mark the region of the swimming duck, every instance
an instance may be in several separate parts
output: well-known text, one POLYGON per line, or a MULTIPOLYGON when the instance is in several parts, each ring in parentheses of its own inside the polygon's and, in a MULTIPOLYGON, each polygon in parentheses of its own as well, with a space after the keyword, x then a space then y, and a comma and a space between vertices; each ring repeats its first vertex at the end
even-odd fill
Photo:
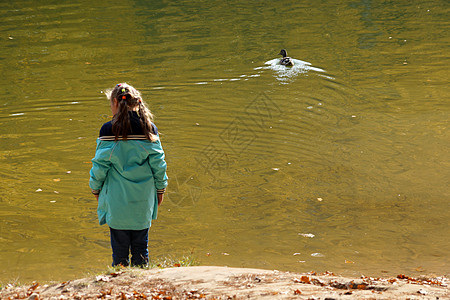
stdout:
POLYGON ((287 51, 284 49, 282 49, 279 54, 280 55, 284 56, 283 57, 278 64, 288 66, 293 66, 294 64, 293 59, 291 57, 287 57, 287 51))

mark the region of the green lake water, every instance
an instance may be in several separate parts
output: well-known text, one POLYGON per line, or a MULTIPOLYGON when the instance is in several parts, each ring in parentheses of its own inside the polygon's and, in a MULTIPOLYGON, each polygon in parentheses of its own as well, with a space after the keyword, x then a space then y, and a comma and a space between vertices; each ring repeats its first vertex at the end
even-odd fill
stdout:
POLYGON ((330 271, 346 275, 448 274, 450 258, 449 201, 450 197, 449 64, 449 1, 135 1, 17 1, 0 2, 0 68, 2 75, 0 109, 0 282, 43 280, 67 280, 104 270, 111 262, 108 227, 98 225, 95 200, 87 184, 99 127, 110 118, 109 104, 102 91, 124 81, 139 89, 154 113, 168 161, 169 188, 159 214, 150 231, 149 251, 152 258, 191 255, 202 265, 220 265, 297 271, 330 271), (276 58, 283 47, 290 56, 305 62, 288 69, 265 63, 276 58))

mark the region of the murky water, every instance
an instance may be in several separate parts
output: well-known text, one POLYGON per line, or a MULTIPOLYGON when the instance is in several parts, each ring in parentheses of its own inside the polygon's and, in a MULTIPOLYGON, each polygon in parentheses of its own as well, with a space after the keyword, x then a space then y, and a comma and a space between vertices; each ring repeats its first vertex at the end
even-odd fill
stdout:
POLYGON ((449 110, 449 6, 447 1, 290 1, 278 2, 200 1, 135 1, 73 1, 69 4, 44 1, 17 1, 0 4, 0 57, 3 82, 0 103, 0 281, 65 280, 104 269, 111 262, 107 227, 97 226, 96 203, 88 187, 88 174, 99 128, 110 116, 109 105, 101 91, 125 80, 141 90, 156 116, 169 166, 170 189, 150 234, 150 252, 153 257, 192 255, 202 264, 254 267, 296 271, 327 270, 343 274, 443 274, 448 272, 450 242, 449 237, 449 110), (300 63, 288 69, 270 64, 282 47, 300 63))

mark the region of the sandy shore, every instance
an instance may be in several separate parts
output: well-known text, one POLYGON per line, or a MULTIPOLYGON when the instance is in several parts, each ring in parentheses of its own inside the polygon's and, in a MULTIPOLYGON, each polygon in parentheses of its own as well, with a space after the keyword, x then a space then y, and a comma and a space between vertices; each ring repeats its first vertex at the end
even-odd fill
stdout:
POLYGON ((41 285, 37 283, 32 285, 16 287, 12 286, 7 286, 0 291, 0 299, 165 299, 169 300, 180 299, 450 299, 450 292, 448 286, 448 279, 444 277, 432 278, 413 278, 403 275, 392 278, 348 278, 335 275, 331 273, 319 274, 282 272, 269 270, 204 266, 186 267, 144 270, 138 269, 127 269, 86 278, 65 282, 41 285))

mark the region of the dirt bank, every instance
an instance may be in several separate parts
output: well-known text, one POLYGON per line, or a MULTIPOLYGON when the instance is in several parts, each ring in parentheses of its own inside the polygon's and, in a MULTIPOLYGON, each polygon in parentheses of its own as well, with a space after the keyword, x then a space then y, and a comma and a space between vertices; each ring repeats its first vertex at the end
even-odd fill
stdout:
POLYGON ((174 268, 145 270, 137 269, 126 269, 92 277, 54 284, 44 285, 37 283, 32 285, 17 287, 10 286, 3 288, 0 292, 0 299, 168 299, 304 299, 450 299, 450 292, 447 285, 448 279, 444 277, 432 278, 412 278, 401 274, 395 278, 348 278, 335 275, 331 273, 320 274, 283 272, 267 270, 204 266, 174 268))

